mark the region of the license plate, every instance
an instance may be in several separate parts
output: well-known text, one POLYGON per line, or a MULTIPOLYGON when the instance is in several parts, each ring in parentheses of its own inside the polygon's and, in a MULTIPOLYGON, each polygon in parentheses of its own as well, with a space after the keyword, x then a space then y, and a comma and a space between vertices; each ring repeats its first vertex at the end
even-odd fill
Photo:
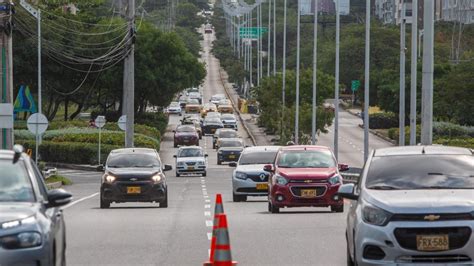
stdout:
POLYGON ((211 129, 211 133, 215 133, 216 129, 211 129))
POLYGON ((230 160, 231 159, 235 159, 237 157, 234 155, 229 155, 230 160))
POLYGON ((127 194, 140 194, 141 192, 141 187, 127 187, 127 194))
POLYGON ((301 192, 301 197, 310 198, 316 197, 316 190, 314 189, 302 189, 301 192))
POLYGON ((268 185, 267 183, 263 183, 261 184, 256 184, 256 189, 259 190, 268 190, 268 185))
POLYGON ((187 170, 193 170, 195 168, 193 166, 189 166, 188 165, 187 170))
POLYGON ((448 235, 418 235, 416 236, 417 246, 417 250, 422 251, 440 251, 449 250, 449 239, 448 235))

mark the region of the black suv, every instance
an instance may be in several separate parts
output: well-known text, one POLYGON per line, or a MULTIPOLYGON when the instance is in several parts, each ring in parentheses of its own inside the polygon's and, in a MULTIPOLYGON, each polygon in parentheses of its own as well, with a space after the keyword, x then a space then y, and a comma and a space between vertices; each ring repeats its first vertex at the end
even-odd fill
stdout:
POLYGON ((114 149, 109 155, 105 167, 105 172, 102 178, 100 193, 100 208, 109 208, 112 202, 118 203, 125 202, 159 202, 161 208, 166 208, 168 204, 167 187, 164 171, 168 171, 172 169, 171 165, 162 165, 158 152, 154 149, 138 148, 114 149))

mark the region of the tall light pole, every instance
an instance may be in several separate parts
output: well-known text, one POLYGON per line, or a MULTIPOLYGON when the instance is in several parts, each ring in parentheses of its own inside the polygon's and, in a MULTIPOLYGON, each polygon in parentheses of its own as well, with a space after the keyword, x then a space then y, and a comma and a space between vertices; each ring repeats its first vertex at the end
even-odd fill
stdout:
POLYGON ((270 76, 270 69, 271 51, 271 14, 272 14, 271 10, 272 4, 271 6, 272 1, 270 0, 268 0, 268 19, 267 44, 267 76, 270 76))
POLYGON ((134 61, 134 43, 133 41, 135 33, 135 0, 128 0, 128 6, 126 9, 126 15, 128 22, 128 32, 130 40, 129 49, 130 49, 124 61, 124 100, 124 115, 126 115, 126 130, 125 145, 128 149, 134 146, 134 113, 135 109, 134 104, 134 94, 135 86, 134 80, 135 76, 134 61))
POLYGON ((433 123, 433 92, 434 48, 434 1, 430 0, 424 0, 424 29, 423 52, 423 63, 422 94, 422 119, 421 140, 421 144, 426 145, 432 145, 433 123))
POLYGON ((317 109, 317 55, 318 25, 318 0, 313 0, 315 1, 314 14, 314 30, 313 59, 313 88, 312 111, 312 144, 315 145, 316 143, 317 109))
POLYGON ((300 23, 301 9, 301 5, 300 0, 298 0, 297 9, 298 7, 297 16, 297 49, 296 70, 296 90, 295 111, 295 125, 294 140, 296 144, 299 144, 299 104, 300 96, 299 98, 300 74, 300 23))
POLYGON ((411 41, 411 74, 410 78, 411 82, 410 99, 410 145, 416 145, 416 111, 417 89, 417 49, 418 43, 417 45, 418 23, 418 0, 412 0, 412 10, 411 41))
POLYGON ((260 86, 260 78, 261 80, 260 73, 260 58, 261 60, 260 51, 260 45, 261 41, 259 37, 259 31, 261 26, 260 23, 260 13, 261 15, 260 9, 261 5, 257 5, 256 14, 257 12, 257 86, 260 86))
POLYGON ((340 11, 339 0, 336 0, 336 39, 335 43, 336 47, 335 58, 335 96, 334 101, 335 111, 335 115, 334 138, 334 153, 337 161, 338 157, 338 142, 339 120, 338 116, 339 112, 339 57, 340 35, 340 11))
MULTIPOLYGON (((276 0, 273 0, 273 75, 276 75, 276 0)), ((268 0, 270 1, 272 0, 268 0)))
POLYGON ((406 12, 404 0, 401 0, 400 23, 400 85, 399 83, 400 88, 399 97, 400 95, 399 104, 399 146, 405 146, 405 67, 406 40, 405 17, 406 12))
POLYGON ((367 159, 369 154, 369 104, 370 67, 370 36, 371 6, 370 1, 366 1, 366 14, 365 37, 365 71, 364 94, 364 151, 364 163, 367 159))
POLYGON ((286 43, 287 23, 287 0, 284 0, 284 21, 283 26, 284 24, 283 37, 283 50, 282 57, 283 61, 282 70, 282 116, 282 122, 281 129, 282 133, 283 133, 284 127, 284 120, 285 116, 284 116, 286 104, 286 74, 286 43))

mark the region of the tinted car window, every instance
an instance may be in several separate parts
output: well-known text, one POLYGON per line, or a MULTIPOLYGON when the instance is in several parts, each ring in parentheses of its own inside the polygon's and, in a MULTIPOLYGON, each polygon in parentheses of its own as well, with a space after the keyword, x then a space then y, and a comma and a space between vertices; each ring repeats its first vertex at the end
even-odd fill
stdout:
POLYGON ((233 130, 232 131, 228 130, 230 131, 220 131, 219 133, 219 137, 222 138, 232 138, 237 137, 237 132, 233 130))
POLYGON ((243 147, 243 143, 239 141, 221 141, 220 146, 221 147, 243 147))
POLYGON ((110 155, 110 156, 107 162, 107 166, 113 168, 119 168, 142 167, 160 167, 160 162, 156 157, 150 154, 122 153, 124 154, 120 154, 110 155))
POLYGON ((0 169, 2 169, 0 176, 0 202, 34 202, 35 198, 31 181, 23 161, 20 161, 15 164, 13 164, 12 160, 7 160, 3 159, 5 160, 0 160, 0 169))
POLYGON ((179 127, 175 130, 178 132, 195 132, 195 128, 191 126, 182 126, 180 127, 179 127))
POLYGON ((277 163, 279 167, 288 168, 326 168, 335 167, 336 165, 335 161, 330 151, 307 151, 285 151, 281 153, 278 159, 277 163))
POLYGON ((270 152, 266 151, 268 152, 253 152, 245 153, 241 155, 239 163, 240 165, 259 164, 272 164, 274 161, 277 152, 270 152))
POLYGON ((418 155, 416 156, 396 156, 374 157, 369 168, 366 180, 366 187, 370 189, 401 189, 405 190, 412 189, 474 189, 474 157, 466 155, 418 155))
POLYGON ((179 151, 178 157, 202 157, 203 155, 203 154, 202 150, 198 149, 183 149, 179 151))

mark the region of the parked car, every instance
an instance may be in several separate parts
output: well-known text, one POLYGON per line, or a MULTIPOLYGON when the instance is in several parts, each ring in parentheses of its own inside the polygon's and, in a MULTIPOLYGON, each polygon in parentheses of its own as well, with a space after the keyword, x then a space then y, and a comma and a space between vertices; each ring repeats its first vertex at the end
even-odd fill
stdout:
POLYGON ((105 172, 101 179, 100 196, 100 208, 109 208, 112 202, 118 203, 127 202, 158 202, 161 208, 166 208, 168 205, 168 197, 166 179, 164 171, 172 170, 171 165, 163 165, 159 155, 155 149, 141 148, 125 148, 111 151, 107 159, 105 166, 105 172))
POLYGON ((474 258, 474 168, 474 158, 473 151, 465 148, 438 146, 406 146, 378 149, 371 152, 360 177, 358 184, 346 184, 339 188, 339 195, 352 201, 347 218, 346 236, 348 265, 394 265, 422 263, 429 265, 472 265, 474 258))
POLYGON ((206 117, 203 122, 202 128, 203 132, 204 135, 213 134, 214 134, 217 129, 222 128, 224 127, 222 122, 219 118, 207 117, 206 117))
POLYGON ((233 114, 233 109, 232 105, 224 104, 220 104, 222 105, 218 105, 218 112, 222 114, 233 114))
POLYGON ((232 178, 233 196, 233 201, 235 202, 246 201, 247 196, 268 196, 268 179, 270 175, 269 173, 264 171, 263 168, 265 165, 273 163, 280 146, 256 146, 254 147, 248 147, 244 149, 240 156, 238 163, 231 163, 228 165, 235 167, 232 178))
POLYGON ((211 97, 210 102, 214 103, 214 104, 218 105, 220 100, 225 99, 226 99, 226 96, 223 94, 216 94, 212 96, 211 97))
POLYGON ((203 147, 195 146, 188 146, 186 147, 180 147, 176 155, 173 156, 176 158, 176 176, 179 177, 183 174, 200 174, 203 176, 207 176, 207 165, 206 158, 208 155, 204 153, 203 147))
POLYGON ((226 128, 220 128, 222 129, 217 129, 213 136, 213 149, 217 149, 219 144, 220 140, 228 138, 238 138, 238 134, 235 130, 226 128))
POLYGON ((41 173, 34 162, 23 151, 21 146, 15 144, 14 151, 0 149, 0 265, 66 265, 66 244, 65 223, 63 213, 59 207, 68 204, 73 196, 61 189, 48 190, 41 173))
POLYGON ((234 162, 238 161, 241 153, 244 148, 244 144, 242 139, 238 138, 229 138, 227 139, 222 139, 220 142, 219 147, 217 151, 217 164, 220 165, 224 162, 234 162))
POLYGON ((173 131, 174 133, 174 147, 178 147, 179 145, 183 145, 187 146, 194 145, 199 146, 199 136, 197 131, 194 125, 180 125, 173 131))
POLYGON ((237 120, 234 114, 227 114, 227 113, 221 115, 221 120, 224 126, 224 128, 230 128, 238 131, 237 120))
POLYGON ((348 166, 343 164, 338 165, 332 152, 328 147, 307 145, 294 145, 282 147, 278 153, 273 164, 265 165, 264 170, 270 173, 269 186, 268 209, 271 213, 278 213, 280 208, 289 207, 331 207, 331 211, 336 212, 343 212, 344 208, 343 200, 337 194, 338 189, 342 184, 342 178, 339 171, 343 171, 348 170, 348 166))
POLYGON ((201 117, 204 118, 205 118, 208 112, 217 112, 217 106, 215 104, 211 103, 205 103, 202 108, 201 111, 201 117))
POLYGON ((169 106, 167 107, 166 112, 166 113, 171 114, 179 114, 181 117, 182 113, 182 110, 179 102, 171 102, 169 106))

